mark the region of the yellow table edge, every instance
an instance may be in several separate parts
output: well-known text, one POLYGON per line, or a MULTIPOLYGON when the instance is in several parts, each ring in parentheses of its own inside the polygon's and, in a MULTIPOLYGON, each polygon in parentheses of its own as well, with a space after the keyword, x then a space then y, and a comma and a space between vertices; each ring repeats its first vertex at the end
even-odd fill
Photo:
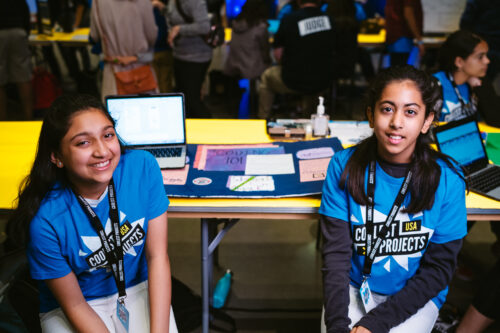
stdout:
MULTIPOLYGON (((19 186, 22 180, 30 171, 36 151, 36 145, 41 127, 41 121, 34 121, 30 122, 0 122, 0 155, 4 157, 0 166, 0 182, 1 186, 0 195, 0 209, 10 210, 14 208, 19 186)), ((223 144, 232 143, 236 144, 273 142, 266 132, 266 120, 211 119, 187 119, 186 125, 187 139, 188 143, 199 144, 223 144)), ((316 209, 320 206, 320 196, 315 197, 305 197, 257 199, 242 199, 170 198, 172 207, 186 208, 191 207, 250 207, 254 208, 261 207, 302 207, 316 209)), ((470 192, 466 199, 468 208, 490 210, 500 210, 500 202, 470 192)), ((500 129, 480 124, 481 131, 500 133, 500 129)))

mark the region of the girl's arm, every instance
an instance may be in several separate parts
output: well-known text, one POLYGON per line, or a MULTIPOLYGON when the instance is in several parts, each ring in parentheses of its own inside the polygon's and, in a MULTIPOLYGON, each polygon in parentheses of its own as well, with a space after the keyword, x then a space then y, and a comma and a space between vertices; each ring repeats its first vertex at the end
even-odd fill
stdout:
POLYGON ((90 32, 89 34, 92 40, 96 43, 100 41, 100 35, 99 31, 98 24, 100 24, 99 19, 98 21, 97 5, 93 5, 95 6, 91 6, 91 13, 90 28, 90 32))
POLYGON ((323 239, 323 266, 322 271, 323 275, 324 295, 325 317, 325 323, 327 327, 327 332, 332 333, 340 333, 349 332, 349 327, 350 321, 348 317, 349 297, 349 273, 351 266, 352 244, 349 223, 341 220, 322 215, 320 220, 323 239))
POLYGON ((163 214, 149 221, 145 247, 148 267, 149 300, 150 308, 150 312, 151 332, 169 332, 169 327, 171 296, 171 276, 169 259, 167 251, 167 214, 165 211, 163 214))
POLYGON ((210 31, 210 23, 206 6, 205 1, 183 1, 179 0, 179 4, 184 7, 182 7, 184 11, 188 16, 192 18, 192 23, 184 23, 179 25, 179 34, 182 36, 196 36, 206 34, 210 31))
POLYGON ((109 332, 104 323, 95 311, 89 306, 84 297, 79 286, 78 282, 74 273, 71 272, 64 277, 45 280, 45 282, 60 305, 64 313, 71 324, 77 332, 109 332))
POLYGON ((142 8, 141 9, 142 21, 145 37, 147 41, 150 48, 154 46, 157 36, 158 28, 155 22, 154 12, 153 5, 151 1, 145 1, 141 3, 142 8))
POLYGON ((448 285, 453 275, 456 266, 458 253, 462 245, 462 238, 442 244, 430 243, 421 260, 420 266, 417 272, 412 278, 408 280, 406 286, 400 291, 392 296, 365 315, 356 325, 369 329, 372 333, 387 332, 393 327, 398 325, 414 314, 448 285))

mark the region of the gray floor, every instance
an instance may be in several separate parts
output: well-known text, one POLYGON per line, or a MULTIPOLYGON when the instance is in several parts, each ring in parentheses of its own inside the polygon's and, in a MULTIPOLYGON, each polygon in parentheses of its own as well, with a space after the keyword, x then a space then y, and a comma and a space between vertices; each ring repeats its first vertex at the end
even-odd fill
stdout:
MULTIPOLYGON (((233 271, 233 281, 226 307, 232 309, 227 311, 236 321, 239 333, 276 333, 293 332, 310 333, 319 332, 322 291, 320 270, 321 264, 321 255, 316 249, 316 234, 317 222, 313 220, 240 220, 226 235, 219 248, 219 266, 214 271, 215 282, 228 268, 233 271)), ((173 275, 200 295, 201 283, 200 272, 201 268, 200 251, 200 221, 195 219, 169 219, 169 253, 173 275)), ((453 277, 447 302, 463 313, 469 304, 479 284, 479 278, 496 260, 489 249, 494 240, 488 222, 477 222, 466 238, 461 256, 466 264, 475 274, 475 280, 466 281, 453 277)), ((490 333, 500 332, 500 325, 496 324, 484 332, 490 333)), ((0 244, 4 239, 3 230, 5 221, 0 218, 0 244)), ((202 331, 198 329, 192 332, 202 331)))
MULTIPOLYGON (((238 332, 319 332, 322 291, 320 270, 321 264, 321 254, 315 249, 317 222, 312 220, 289 221, 275 220, 241 220, 226 236, 220 245, 219 254, 220 267, 214 271, 215 282, 228 267, 234 272, 232 288, 226 306, 230 308, 237 308, 244 311, 227 311, 237 320, 238 332), (264 312, 254 312, 255 309, 269 309, 264 312)), ((184 219, 169 219, 169 251, 172 267, 172 274, 200 294, 200 224, 198 220, 184 219)), ((467 237, 462 253, 463 261, 480 277, 496 260, 489 250, 494 238, 487 222, 478 222, 467 237)), ((478 285, 478 280, 464 281, 454 277, 447 302, 459 309, 463 313, 470 302, 478 285)), ((500 332, 500 325, 489 328, 486 332, 500 332)))

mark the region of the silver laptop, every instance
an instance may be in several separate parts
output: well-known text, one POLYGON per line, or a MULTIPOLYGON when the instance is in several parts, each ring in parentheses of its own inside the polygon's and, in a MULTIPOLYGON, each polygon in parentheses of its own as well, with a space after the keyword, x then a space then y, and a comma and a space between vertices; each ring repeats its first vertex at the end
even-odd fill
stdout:
POLYGON ((106 105, 109 112, 116 123, 116 131, 127 148, 146 150, 152 153, 156 158, 161 168, 181 168, 185 166, 186 158, 185 114, 184 105, 184 96, 180 92, 170 94, 140 95, 106 96, 106 105))
POLYGON ((439 150, 455 159, 466 171, 468 175, 466 177, 469 183, 469 189, 472 191, 500 201, 500 166, 489 164, 489 160, 481 136, 477 123, 474 117, 470 117, 461 120, 450 122, 445 125, 437 127, 434 131, 437 145, 439 150))

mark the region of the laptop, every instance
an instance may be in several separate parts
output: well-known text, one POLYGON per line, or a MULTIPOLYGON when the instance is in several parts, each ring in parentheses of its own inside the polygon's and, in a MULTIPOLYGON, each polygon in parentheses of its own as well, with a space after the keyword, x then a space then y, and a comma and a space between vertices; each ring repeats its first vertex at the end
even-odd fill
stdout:
POLYGON ((185 166, 186 160, 185 111, 184 106, 184 96, 180 93, 171 93, 171 94, 137 95, 106 96, 106 105, 111 117, 115 120, 117 134, 124 143, 126 148, 146 150, 152 153, 158 161, 160 168, 181 168, 185 166))
POLYGON ((500 201, 500 166, 490 164, 475 117, 469 117, 460 120, 447 123, 434 129, 434 134, 438 148, 443 153, 452 157, 466 170, 467 174, 466 178, 469 183, 469 190, 491 198, 500 201))

